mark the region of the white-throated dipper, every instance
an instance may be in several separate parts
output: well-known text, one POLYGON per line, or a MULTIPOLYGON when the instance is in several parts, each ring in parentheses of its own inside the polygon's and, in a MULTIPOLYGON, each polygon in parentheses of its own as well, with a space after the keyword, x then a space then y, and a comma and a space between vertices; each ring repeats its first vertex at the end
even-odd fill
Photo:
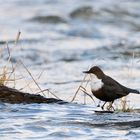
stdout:
POLYGON ((89 68, 91 69, 87 71, 83 71, 85 72, 83 73, 90 74, 91 80, 91 90, 94 96, 99 99, 103 101, 105 101, 104 105, 103 103, 102 109, 104 109, 104 106, 106 103, 107 102, 112 102, 113 105, 114 100, 120 98, 129 94, 129 93, 133 93, 140 94, 140 92, 137 90, 126 87, 117 82, 117 81, 106 75, 104 73, 98 66, 93 66, 95 67, 89 68))

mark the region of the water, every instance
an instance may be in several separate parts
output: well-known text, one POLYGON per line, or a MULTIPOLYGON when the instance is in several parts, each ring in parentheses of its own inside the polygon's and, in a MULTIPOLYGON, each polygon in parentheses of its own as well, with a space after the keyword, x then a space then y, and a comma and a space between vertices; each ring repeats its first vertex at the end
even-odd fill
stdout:
POLYGON ((68 104, 70 105, 47 105, 43 104, 39 105, 38 104, 26 105, 12 105, 6 104, 8 105, 1 105, 1 123, 0 136, 4 139, 45 139, 43 140, 50 139, 77 139, 75 138, 82 139, 131 139, 135 139, 139 138, 140 134, 139 126, 140 124, 140 118, 139 114, 124 113, 108 114, 95 114, 92 106, 78 105, 68 104))
MULTIPOLYGON (((75 0, 71 1, 59 0, 39 0, 35 2, 32 0, 7 0, 4 2, 0 0, 0 29, 1 33, 0 40, 0 47, 3 48, 0 61, 2 67, 6 64, 8 57, 7 49, 5 49, 5 41, 9 41, 8 45, 11 53, 11 60, 14 66, 20 60, 26 65, 33 75, 42 89, 48 88, 62 99, 70 101, 84 76, 81 71, 86 70, 93 65, 98 65, 108 74, 116 79, 121 83, 130 87, 139 89, 140 65, 140 40, 139 42, 140 30, 140 1, 122 0, 113 1, 111 0, 75 0), (21 36, 16 48, 14 44, 16 35, 19 30, 21 31, 21 36), (39 73, 43 73, 41 78, 39 73)), ((93 111, 98 109, 92 101, 87 96, 87 105, 83 105, 84 101, 82 92, 79 92, 75 101, 79 104, 73 104, 59 105, 55 104, 49 105, 44 104, 14 105, 1 103, 0 106, 1 110, 0 125, 0 135, 3 140, 20 139, 85 139, 116 139, 122 140, 127 139, 138 139, 140 136, 139 126, 140 128, 140 117, 138 112, 128 113, 97 114, 93 111)), ((31 80, 31 78, 25 69, 20 64, 16 68, 16 77, 22 77, 22 79, 17 81, 15 87, 18 89, 25 87, 22 91, 30 91, 31 93, 35 93, 39 91, 37 86, 31 80), (30 82, 30 89, 26 84, 30 82)), ((139 95, 130 94, 127 98, 131 107, 139 109, 140 108, 139 99, 139 95)), ((9 82, 9 86, 13 86, 13 82, 9 82)), ((117 107, 117 102, 113 105, 117 107)), ((99 102, 96 99, 96 104, 99 102)))

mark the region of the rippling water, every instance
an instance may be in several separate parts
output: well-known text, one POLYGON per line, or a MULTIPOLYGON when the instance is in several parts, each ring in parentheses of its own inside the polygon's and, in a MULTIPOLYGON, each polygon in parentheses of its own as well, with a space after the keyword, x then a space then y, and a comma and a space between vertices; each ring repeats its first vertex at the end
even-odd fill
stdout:
POLYGON ((1 138, 6 139, 45 139, 43 140, 50 139, 106 139, 138 139, 140 136, 140 132, 139 128, 140 124, 140 115, 136 113, 125 113, 103 114, 96 114, 93 110, 93 106, 81 105, 75 105, 71 104, 67 105, 49 105, 43 104, 37 105, 39 104, 25 105, 13 105, 5 104, 1 106, 1 115, 0 120, 1 124, 0 133, 1 138))
MULTIPOLYGON (((132 88, 136 88, 140 90, 139 83, 140 71, 140 24, 140 1, 124 0, 119 0, 115 1, 111 0, 74 0, 70 1, 60 0, 40 0, 36 1, 32 0, 5 0, 5 2, 0 0, 0 29, 1 33, 0 40, 0 46, 2 50, 0 62, 1 62, 1 68, 7 62, 8 56, 7 48, 5 50, 5 41, 9 41, 9 46, 11 53, 11 60, 15 66, 20 59, 26 65, 38 82, 42 89, 48 88, 58 96, 65 100, 70 101, 84 76, 81 71, 87 70, 91 65, 99 65, 105 72, 119 81, 123 84, 132 88), (21 36, 16 48, 14 44, 18 30, 21 30, 21 36), (37 78, 42 71, 43 73, 40 79, 37 78)), ((14 105, 0 103, 1 110, 0 125, 0 135, 2 139, 45 139, 99 139, 123 139, 138 139, 140 136, 140 113, 112 113, 98 114, 93 111, 97 109, 95 105, 91 100, 87 98, 87 105, 83 105, 83 94, 79 93, 76 99, 77 104, 73 104, 59 105, 55 104, 49 105, 44 104, 14 105)), ((16 75, 24 75, 25 79, 18 80, 15 85, 17 89, 23 88, 31 79, 26 70, 24 70, 22 66, 17 66, 16 75)), ((132 108, 140 108, 140 96, 129 94, 128 99, 132 108)), ((32 93, 37 90, 36 84, 31 84, 30 87, 32 93)), ((24 88, 24 91, 29 91, 29 89, 24 88)), ((9 84, 13 87, 12 83, 9 84)), ((96 99, 96 105, 98 102, 96 99)))

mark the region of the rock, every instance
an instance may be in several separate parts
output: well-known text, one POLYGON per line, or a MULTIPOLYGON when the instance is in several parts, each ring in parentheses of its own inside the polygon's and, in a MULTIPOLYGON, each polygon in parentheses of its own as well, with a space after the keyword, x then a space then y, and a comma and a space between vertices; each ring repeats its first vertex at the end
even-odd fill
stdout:
POLYGON ((73 18, 87 19, 89 19, 93 18, 94 14, 95 14, 92 7, 88 6, 83 6, 85 7, 81 7, 77 9, 70 13, 70 17, 73 18))
POLYGON ((55 15, 52 15, 48 16, 37 16, 31 19, 32 21, 36 21, 42 23, 55 23, 53 24, 58 23, 66 23, 66 20, 65 20, 61 17, 55 15))
POLYGON ((61 104, 68 103, 64 101, 59 99, 51 98, 46 98, 38 94, 33 94, 25 93, 15 89, 7 87, 8 86, 1 85, 0 88, 0 101, 2 102, 16 104, 25 103, 23 104, 38 103, 56 103, 61 104))

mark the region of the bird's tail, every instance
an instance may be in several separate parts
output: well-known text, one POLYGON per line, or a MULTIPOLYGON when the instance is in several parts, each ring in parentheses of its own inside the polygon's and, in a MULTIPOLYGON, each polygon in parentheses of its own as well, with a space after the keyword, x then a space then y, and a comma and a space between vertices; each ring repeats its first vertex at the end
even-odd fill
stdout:
POLYGON ((140 94, 140 91, 139 91, 135 89, 130 89, 129 87, 129 92, 131 93, 140 94))

